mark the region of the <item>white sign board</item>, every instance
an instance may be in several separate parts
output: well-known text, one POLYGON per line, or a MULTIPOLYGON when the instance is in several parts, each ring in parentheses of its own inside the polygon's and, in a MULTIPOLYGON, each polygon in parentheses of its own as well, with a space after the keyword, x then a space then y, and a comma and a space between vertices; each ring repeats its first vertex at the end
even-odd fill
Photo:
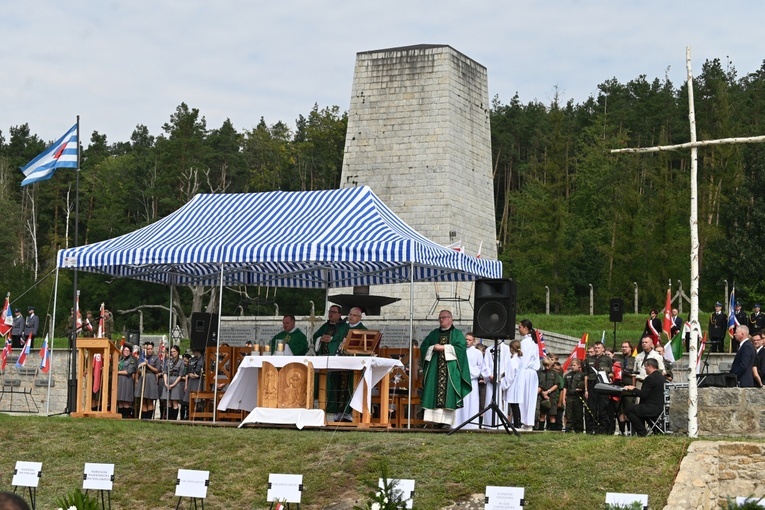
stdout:
POLYGON ((523 508, 524 504, 524 499, 525 489, 520 487, 487 486, 485 492, 485 510, 519 510, 523 508))
POLYGON ((206 499, 207 490, 209 483, 209 471, 179 469, 178 472, 175 496, 182 497, 199 498, 206 499))
POLYGON ((17 461, 14 471, 14 475, 12 481, 12 486, 23 487, 30 487, 37 488, 41 476, 42 466, 42 462, 33 462, 17 461))
MULTIPOLYGON (((415 480, 411 479, 403 479, 393 480, 389 479, 389 482, 394 481, 396 482, 394 490, 402 496, 401 498, 406 504, 405 508, 412 510, 413 506, 415 480)), ((381 477, 378 482, 379 489, 385 489, 384 481, 381 477)))
POLYGON ((302 494, 303 487, 302 483, 303 475, 277 474, 269 474, 267 497, 267 501, 271 503, 275 501, 291 503, 300 503, 302 494))
POLYGON ((90 463, 85 463, 84 470, 83 485, 83 489, 88 490, 106 490, 111 491, 113 487, 114 473, 114 464, 90 463))
POLYGON ((648 494, 615 493, 607 492, 605 503, 607 504, 627 506, 631 505, 636 502, 641 504, 646 510, 648 507, 648 494))

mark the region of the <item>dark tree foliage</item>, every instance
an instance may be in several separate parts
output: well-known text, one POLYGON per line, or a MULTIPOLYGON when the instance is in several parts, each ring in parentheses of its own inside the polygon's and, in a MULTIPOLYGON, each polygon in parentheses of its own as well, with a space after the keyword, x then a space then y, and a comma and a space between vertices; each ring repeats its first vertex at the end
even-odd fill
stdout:
MULTIPOLYGON (((491 127, 497 234, 506 275, 518 281, 520 311, 542 311, 548 287, 554 312, 587 312, 590 285, 594 286, 596 312, 605 312, 610 297, 623 297, 631 310, 635 282, 639 285, 641 308, 661 307, 668 283, 690 287, 689 190, 690 151, 642 155, 611 155, 611 148, 683 143, 689 140, 687 86, 641 76, 623 84, 613 77, 598 85, 598 93, 581 102, 523 103, 516 94, 506 105, 496 96, 492 102, 491 127)), ((285 122, 268 123, 262 117, 252 129, 237 130, 229 120, 211 128, 200 110, 181 102, 157 135, 139 124, 128 141, 109 142, 106 134, 92 132, 81 159, 78 244, 92 243, 130 232, 168 215, 198 193, 331 189, 339 187, 348 115, 337 107, 314 107, 296 120, 294 133, 285 122)), ((701 242, 701 308, 723 297, 723 279, 736 285, 738 296, 749 304, 765 298, 762 277, 765 264, 757 249, 765 244, 765 148, 761 145, 730 145, 699 149, 699 222, 701 242)), ((26 124, 0 132, 0 204, 7 220, 0 234, 0 261, 7 270, 0 274, 1 287, 24 297, 14 304, 46 306, 52 315, 52 272, 57 250, 75 244, 74 171, 58 171, 51 180, 22 189, 19 169, 47 146, 26 124)), ((762 135, 765 128, 765 66, 740 78, 731 62, 705 61, 694 86, 698 139, 762 135)), ((223 313, 235 315, 283 313, 308 314, 312 300, 321 314, 324 294, 285 289, 232 288, 223 291, 223 313)), ((83 310, 96 309, 103 300, 114 310, 169 303, 170 291, 160 286, 79 273, 83 310)), ((176 289, 184 316, 199 310, 217 311, 217 289, 176 289)), ((144 309, 144 329, 164 329, 168 323, 166 310, 144 309)), ((138 329, 139 315, 118 316, 118 328, 138 329)), ((62 271, 59 295, 72 295, 70 272, 62 271)), ((68 304, 58 307, 58 323, 68 314, 68 304)))

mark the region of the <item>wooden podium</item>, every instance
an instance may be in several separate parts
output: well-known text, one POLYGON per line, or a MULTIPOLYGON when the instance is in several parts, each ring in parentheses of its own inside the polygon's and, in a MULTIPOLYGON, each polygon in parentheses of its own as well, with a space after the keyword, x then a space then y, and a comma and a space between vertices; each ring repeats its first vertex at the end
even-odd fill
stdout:
POLYGON ((77 388, 76 411, 71 413, 71 417, 91 417, 120 419, 121 415, 117 413, 117 391, 119 350, 108 338, 77 338, 76 344, 77 352, 77 388), (92 410, 93 405, 94 356, 100 353, 103 360, 100 395, 97 410, 92 410))

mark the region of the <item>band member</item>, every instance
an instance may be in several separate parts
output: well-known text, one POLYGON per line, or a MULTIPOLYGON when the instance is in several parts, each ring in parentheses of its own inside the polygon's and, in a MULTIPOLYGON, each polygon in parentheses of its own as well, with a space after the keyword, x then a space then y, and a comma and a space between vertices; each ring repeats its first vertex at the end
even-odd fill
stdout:
POLYGON ((163 400, 169 401, 167 415, 169 420, 177 420, 179 412, 179 406, 183 396, 184 370, 184 363, 180 356, 180 347, 173 344, 170 348, 170 355, 164 368, 163 378, 165 387, 162 396, 163 400))

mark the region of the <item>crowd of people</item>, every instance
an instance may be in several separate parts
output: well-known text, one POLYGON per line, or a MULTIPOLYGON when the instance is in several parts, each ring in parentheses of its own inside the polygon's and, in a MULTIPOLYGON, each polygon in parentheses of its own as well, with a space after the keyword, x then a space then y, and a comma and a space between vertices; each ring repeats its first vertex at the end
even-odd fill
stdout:
POLYGON ((664 384, 672 379, 671 363, 663 358, 663 348, 655 345, 651 335, 641 338, 640 351, 635 357, 633 345, 627 341, 621 343, 620 353, 615 353, 601 342, 596 342, 588 348, 586 360, 572 359, 566 373, 556 355, 541 355, 532 323, 526 318, 517 325, 522 340, 500 341, 493 345, 484 345, 470 332, 465 335, 453 326, 451 312, 443 309, 439 315, 440 326, 426 337, 421 346, 421 360, 424 374, 422 400, 425 420, 445 428, 495 428, 503 426, 501 418, 494 415, 492 401, 516 430, 544 430, 609 434, 620 434, 647 435, 646 420, 654 420, 661 414, 664 404, 664 384))

